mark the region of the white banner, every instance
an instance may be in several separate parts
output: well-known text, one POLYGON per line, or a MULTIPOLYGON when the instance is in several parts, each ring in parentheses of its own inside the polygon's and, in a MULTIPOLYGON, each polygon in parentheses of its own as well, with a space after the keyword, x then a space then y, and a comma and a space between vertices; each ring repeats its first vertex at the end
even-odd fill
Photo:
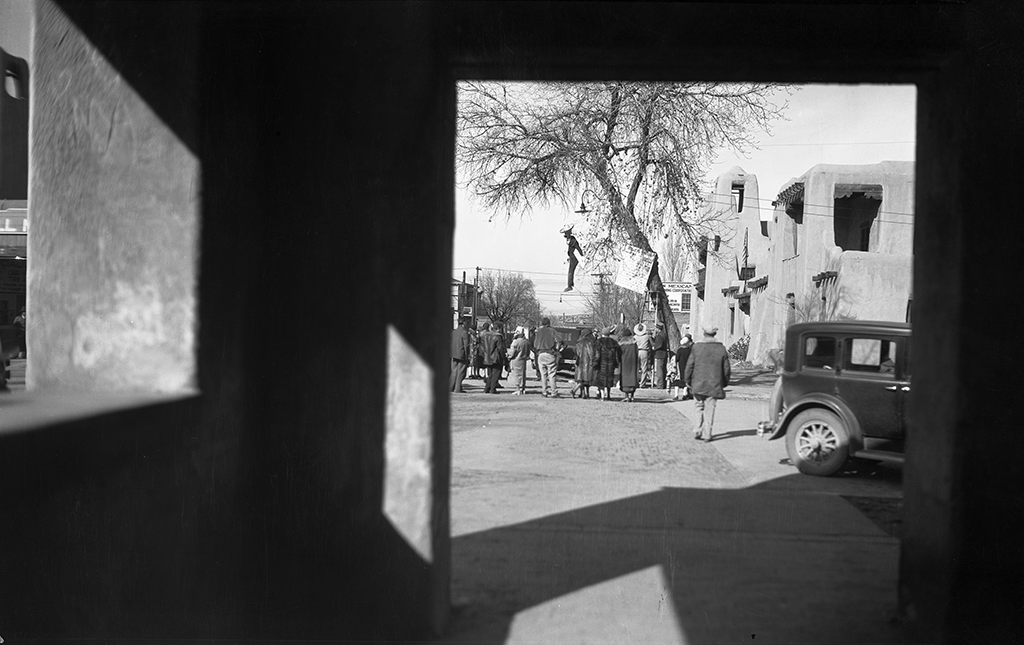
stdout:
POLYGON ((648 289, 648 283, 656 257, 653 252, 643 250, 637 247, 629 246, 622 246, 617 249, 621 255, 615 280, 615 285, 640 293, 646 293, 648 289))

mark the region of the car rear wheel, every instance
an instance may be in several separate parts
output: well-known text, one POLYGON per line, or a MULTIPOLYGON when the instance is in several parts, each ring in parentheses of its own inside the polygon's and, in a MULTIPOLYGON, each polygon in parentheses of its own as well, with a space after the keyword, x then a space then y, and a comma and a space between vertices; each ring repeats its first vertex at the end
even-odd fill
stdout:
POLYGON ((847 460, 849 452, 849 439, 847 430, 838 416, 827 410, 816 408, 798 413, 789 425, 786 437, 787 452, 791 460, 801 473, 819 476, 829 476, 839 471, 847 460))

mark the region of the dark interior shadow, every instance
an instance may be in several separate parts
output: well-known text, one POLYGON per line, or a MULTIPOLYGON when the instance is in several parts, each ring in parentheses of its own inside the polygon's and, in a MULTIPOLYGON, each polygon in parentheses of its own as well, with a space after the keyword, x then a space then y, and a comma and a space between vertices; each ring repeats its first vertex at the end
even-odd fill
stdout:
POLYGON ((602 621, 601 612, 610 612, 604 637, 615 640, 615 629, 625 621, 670 621, 660 627, 681 634, 687 643, 754 642, 826 642, 833 643, 898 642, 901 636, 895 622, 898 544, 842 497, 780 490, 775 482, 739 490, 671 488, 458 537, 453 540, 453 593, 457 605, 448 631, 438 642, 505 643, 515 620, 532 623, 521 615, 534 609, 545 633, 516 633, 516 638, 553 638, 559 623, 575 629, 596 629, 578 621, 602 621), (649 581, 658 573, 674 616, 655 611, 659 591, 649 581), (589 588, 621 578, 619 597, 589 588), (640 593, 633 594, 632 575, 645 575, 640 593))

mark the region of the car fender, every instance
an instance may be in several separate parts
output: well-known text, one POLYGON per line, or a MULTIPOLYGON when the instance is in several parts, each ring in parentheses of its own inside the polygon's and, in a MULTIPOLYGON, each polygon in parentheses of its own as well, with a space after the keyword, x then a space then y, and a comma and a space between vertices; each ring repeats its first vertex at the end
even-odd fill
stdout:
POLYGON ((846 404, 836 397, 822 393, 815 393, 803 397, 792 406, 787 407, 782 418, 775 427, 768 440, 773 440, 785 436, 791 421, 798 414, 806 410, 814 408, 821 408, 826 409, 836 414, 844 424, 849 434, 850 448, 851 453, 863 447, 863 442, 861 428, 856 417, 846 404))

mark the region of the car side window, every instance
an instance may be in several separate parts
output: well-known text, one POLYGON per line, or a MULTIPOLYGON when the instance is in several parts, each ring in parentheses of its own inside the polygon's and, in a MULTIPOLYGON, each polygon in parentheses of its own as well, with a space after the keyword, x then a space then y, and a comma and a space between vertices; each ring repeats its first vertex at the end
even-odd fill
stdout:
POLYGON ((828 369, 834 369, 836 361, 836 338, 825 336, 809 336, 804 339, 804 367, 810 367, 828 369))
POLYGON ((849 338, 845 343, 843 369, 849 371, 882 374, 894 377, 896 355, 897 357, 897 343, 893 340, 889 340, 866 338, 849 338))

